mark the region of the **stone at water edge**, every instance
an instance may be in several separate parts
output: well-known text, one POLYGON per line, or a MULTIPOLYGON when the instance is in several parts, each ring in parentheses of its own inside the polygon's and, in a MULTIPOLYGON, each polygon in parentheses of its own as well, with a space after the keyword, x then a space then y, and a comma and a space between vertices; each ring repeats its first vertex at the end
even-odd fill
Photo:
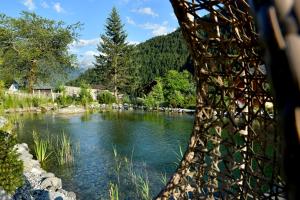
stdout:
POLYGON ((62 188, 62 183, 61 179, 60 179, 56 177, 50 177, 52 178, 47 178, 42 181, 41 184, 41 188, 43 189, 47 189, 53 191, 55 191, 62 188))

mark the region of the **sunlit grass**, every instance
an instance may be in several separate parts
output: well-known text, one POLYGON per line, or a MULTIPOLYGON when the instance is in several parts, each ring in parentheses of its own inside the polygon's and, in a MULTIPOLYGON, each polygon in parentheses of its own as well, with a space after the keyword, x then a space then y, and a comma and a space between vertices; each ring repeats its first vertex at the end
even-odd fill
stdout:
POLYGON ((74 161, 73 151, 72 150, 70 137, 69 137, 63 132, 62 136, 60 138, 59 135, 56 139, 56 157, 59 164, 59 165, 72 164, 74 161))
MULTIPOLYGON (((139 170, 141 172, 137 173, 134 169, 133 162, 132 156, 133 158, 133 150, 130 160, 126 157, 121 157, 118 153, 116 148, 114 145, 113 150, 113 154, 115 162, 114 165, 114 172, 118 182, 118 189, 123 187, 127 187, 130 186, 135 193, 136 197, 139 199, 143 200, 147 200, 152 199, 151 197, 150 190, 150 186, 147 174, 148 174, 146 170, 142 172, 139 170)), ((111 184, 110 187, 111 189, 111 184)), ((111 191, 110 194, 111 196, 111 191)))
POLYGON ((179 151, 177 152, 175 152, 177 161, 174 162, 174 163, 177 167, 180 163, 183 157, 184 153, 182 149, 182 147, 179 143, 178 147, 179 145, 179 151))
POLYGON ((119 200, 119 192, 118 185, 116 184, 110 183, 110 187, 109 192, 110 200, 119 200))
POLYGON ((40 138, 39 134, 35 131, 33 131, 34 149, 35 155, 37 159, 41 164, 45 164, 49 157, 49 156, 53 153, 49 151, 49 148, 50 140, 48 139, 45 140, 40 138))

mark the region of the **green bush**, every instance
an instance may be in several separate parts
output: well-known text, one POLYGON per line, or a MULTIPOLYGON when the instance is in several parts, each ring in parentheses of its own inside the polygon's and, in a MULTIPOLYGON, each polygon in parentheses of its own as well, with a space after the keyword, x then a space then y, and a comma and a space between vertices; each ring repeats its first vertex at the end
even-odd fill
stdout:
POLYGON ((131 104, 131 100, 129 96, 128 95, 124 95, 122 98, 122 102, 123 104, 128 103, 126 104, 131 104))
POLYGON ((100 104, 109 104, 116 103, 116 99, 114 95, 107 91, 103 91, 105 92, 102 92, 97 95, 97 99, 100 104))
POLYGON ((89 103, 93 102, 93 98, 92 98, 90 90, 90 86, 87 84, 82 83, 80 86, 80 91, 78 101, 80 104, 86 107, 89 103))
POLYGON ((18 155, 14 149, 14 145, 16 144, 16 140, 14 136, 1 130, 0 131, 0 188, 2 188, 7 192, 11 194, 12 193, 19 187, 22 186, 23 182, 23 162, 18 159, 18 155))
POLYGON ((40 99, 36 97, 33 97, 32 100, 33 107, 39 107, 40 105, 40 99))
POLYGON ((73 100, 74 101, 72 97, 70 96, 68 96, 63 93, 63 94, 57 97, 55 101, 56 103, 64 107, 73 104, 73 100))

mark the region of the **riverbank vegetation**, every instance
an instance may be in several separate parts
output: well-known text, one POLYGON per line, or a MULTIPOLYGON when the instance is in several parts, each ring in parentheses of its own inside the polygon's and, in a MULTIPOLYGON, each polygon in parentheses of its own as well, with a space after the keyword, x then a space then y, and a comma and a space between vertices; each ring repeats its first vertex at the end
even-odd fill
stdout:
POLYGON ((8 133, 11 128, 8 127, 10 127, 9 123, 3 123, 4 119, 5 118, 0 118, 0 190, 3 189, 7 192, 11 194, 15 192, 16 189, 22 185, 24 181, 23 178, 23 165, 22 161, 19 160, 18 155, 15 149, 14 150, 14 146, 16 143, 16 134, 14 133, 8 133))
POLYGON ((54 138, 49 135, 47 135, 42 138, 38 132, 34 131, 33 130, 32 137, 33 135, 34 147, 34 154, 36 158, 41 164, 45 166, 48 160, 51 159, 55 159, 58 164, 62 166, 72 164, 74 160, 74 153, 73 153, 75 150, 71 144, 70 137, 68 136, 64 133, 61 135, 54 138))

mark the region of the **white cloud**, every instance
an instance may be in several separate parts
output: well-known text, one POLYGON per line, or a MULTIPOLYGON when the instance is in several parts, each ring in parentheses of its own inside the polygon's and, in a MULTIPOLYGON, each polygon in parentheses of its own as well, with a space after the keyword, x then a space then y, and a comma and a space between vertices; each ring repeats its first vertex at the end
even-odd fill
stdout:
POLYGON ((55 4, 54 2, 53 9, 58 13, 64 12, 64 9, 62 8, 60 3, 59 2, 56 2, 55 4))
POLYGON ((140 43, 141 42, 135 41, 128 41, 127 40, 128 44, 132 45, 136 45, 140 43))
POLYGON ((141 14, 149 15, 153 17, 157 17, 160 16, 149 7, 143 7, 145 8, 141 8, 133 10, 133 12, 135 12, 141 14))
POLYGON ((71 45, 71 48, 80 48, 88 46, 97 46, 95 45, 99 44, 100 38, 95 38, 91 39, 79 39, 78 41, 74 41, 71 45))
POLYGON ((34 0, 25 0, 23 1, 23 5, 24 5, 30 10, 34 10, 36 7, 33 1, 34 0))
POLYGON ((169 22, 165 21, 161 24, 146 23, 141 25, 140 26, 140 27, 147 30, 151 30, 152 31, 152 35, 154 36, 165 35, 169 33, 170 31, 171 33, 172 27, 171 29, 168 25, 168 23, 169 22))
POLYGON ((135 25, 136 24, 134 20, 127 16, 126 19, 127 23, 133 25, 135 25))
POLYGON ((89 50, 89 51, 84 52, 81 56, 82 56, 82 57, 79 62, 79 65, 83 68, 90 68, 94 67, 95 57, 93 56, 98 54, 98 52, 89 50))
POLYGON ((45 8, 49 8, 49 6, 44 0, 41 4, 42 7, 45 8))

